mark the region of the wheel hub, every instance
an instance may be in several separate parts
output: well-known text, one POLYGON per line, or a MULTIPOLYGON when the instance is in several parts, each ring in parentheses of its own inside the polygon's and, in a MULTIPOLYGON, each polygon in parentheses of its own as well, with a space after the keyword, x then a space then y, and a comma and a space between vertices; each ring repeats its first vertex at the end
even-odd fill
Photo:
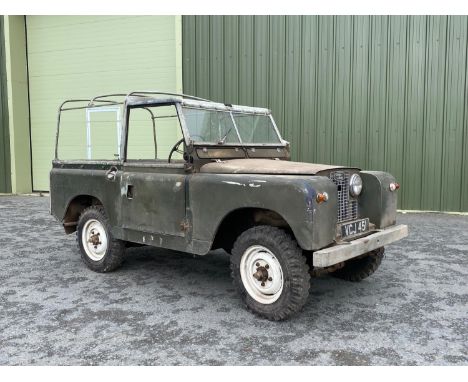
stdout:
POLYGON ((266 304, 270 304, 277 300, 281 294, 283 287, 283 275, 281 266, 278 260, 270 250, 265 247, 258 245, 247 248, 242 258, 240 269, 242 282, 249 295, 259 302, 266 304))
POLYGON ((91 260, 96 261, 100 261, 105 255, 107 250, 108 244, 108 240, 106 231, 102 223, 95 219, 89 219, 84 225, 82 233, 82 243, 86 254, 91 260))
POLYGON ((100 234, 98 231, 96 234, 94 230, 92 230, 91 233, 91 235, 88 241, 88 242, 93 244, 95 248, 99 245, 102 244, 100 240, 99 239, 100 234))
POLYGON ((253 275, 254 278, 261 282, 264 282, 268 280, 268 272, 266 268, 261 266, 259 267, 258 267, 256 272, 253 275))

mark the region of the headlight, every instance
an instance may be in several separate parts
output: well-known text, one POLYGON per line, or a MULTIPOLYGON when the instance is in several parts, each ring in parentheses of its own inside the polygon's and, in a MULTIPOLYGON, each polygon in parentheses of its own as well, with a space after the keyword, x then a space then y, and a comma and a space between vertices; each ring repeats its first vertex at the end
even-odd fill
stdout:
POLYGON ((359 195, 361 193, 362 189, 362 181, 361 177, 357 174, 353 174, 350 179, 349 185, 350 193, 351 195, 355 197, 359 195))

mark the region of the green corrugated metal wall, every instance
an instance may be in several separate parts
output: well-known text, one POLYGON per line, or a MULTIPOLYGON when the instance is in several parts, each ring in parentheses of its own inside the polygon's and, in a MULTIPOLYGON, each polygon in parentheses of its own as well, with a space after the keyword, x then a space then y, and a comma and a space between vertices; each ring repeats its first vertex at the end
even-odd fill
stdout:
POLYGON ((183 21, 183 82, 184 92, 220 101, 270 107, 284 136, 291 143, 293 159, 311 162, 334 163, 357 166, 364 169, 385 170, 395 175, 402 184, 399 208, 450 211, 468 211, 468 114, 467 51, 468 17, 464 16, 184 16, 183 21))
POLYGON ((0 193, 6 193, 11 192, 10 156, 9 141, 9 126, 7 88, 6 81, 5 55, 4 34, 4 23, 3 16, 0 16, 0 193))

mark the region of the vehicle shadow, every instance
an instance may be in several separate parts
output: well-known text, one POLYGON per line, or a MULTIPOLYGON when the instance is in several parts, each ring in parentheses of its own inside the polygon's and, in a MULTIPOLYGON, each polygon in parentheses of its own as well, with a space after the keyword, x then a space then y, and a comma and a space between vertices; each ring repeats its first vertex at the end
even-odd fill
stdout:
MULTIPOLYGON (((125 262, 119 272, 135 280, 160 288, 167 289, 180 295, 190 295, 201 299, 206 298, 208 303, 216 295, 216 299, 221 299, 230 304, 234 303, 241 310, 242 304, 233 285, 230 270, 229 254, 222 250, 213 251, 204 256, 197 256, 185 253, 149 247, 128 248, 125 262)), ((314 320, 324 315, 329 315, 340 306, 351 304, 352 298, 358 296, 364 286, 347 282, 328 276, 323 276, 316 278, 312 278, 309 298, 304 308, 303 313, 292 320, 314 320)), ((372 294, 372 287, 368 285, 368 293, 372 294)))

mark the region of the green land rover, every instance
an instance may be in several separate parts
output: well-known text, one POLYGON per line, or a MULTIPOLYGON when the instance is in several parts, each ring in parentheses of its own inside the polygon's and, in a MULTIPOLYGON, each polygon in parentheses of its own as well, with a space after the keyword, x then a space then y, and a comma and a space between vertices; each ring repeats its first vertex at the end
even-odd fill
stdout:
POLYGON ((273 320, 283 320, 300 311, 308 298, 311 276, 327 274, 351 281, 360 281, 375 272, 384 257, 384 246, 408 235, 407 225, 396 225, 397 192, 399 185, 391 174, 378 171, 362 171, 357 168, 290 161, 289 143, 282 139, 269 109, 218 103, 187 95, 150 91, 110 94, 87 100, 67 100, 59 107, 55 156, 50 176, 51 213, 62 223, 66 233, 76 232, 82 258, 87 266, 97 272, 111 272, 122 264, 127 246, 146 245, 202 255, 220 247, 230 254, 232 278, 247 308, 262 317, 273 320), (90 121, 103 111, 118 116, 105 133, 96 133, 90 121), (62 130, 66 113, 86 114, 85 130, 80 130, 74 122, 68 139, 62 130), (165 144, 172 136, 173 146, 165 144), (69 159, 70 150, 77 155, 69 159))

